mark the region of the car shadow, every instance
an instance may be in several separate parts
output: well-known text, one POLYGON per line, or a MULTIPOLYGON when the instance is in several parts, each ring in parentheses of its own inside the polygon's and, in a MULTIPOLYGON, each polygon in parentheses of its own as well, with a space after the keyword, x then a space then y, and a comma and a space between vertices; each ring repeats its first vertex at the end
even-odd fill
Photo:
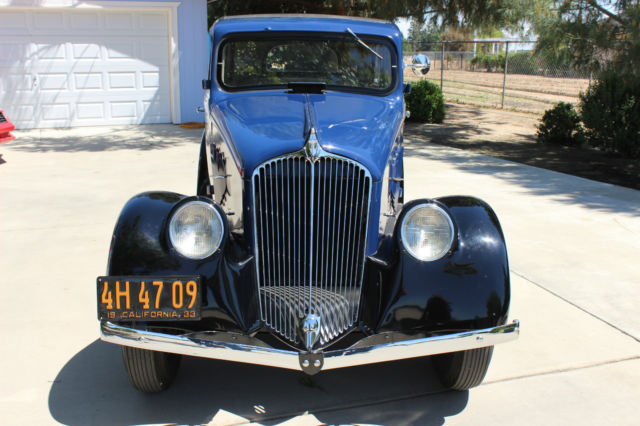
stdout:
POLYGON ((314 377, 300 372, 236 363, 189 357, 183 357, 179 375, 170 389, 157 394, 144 394, 135 390, 129 383, 122 362, 119 346, 96 340, 70 359, 58 374, 51 387, 48 400, 50 413, 56 421, 67 425, 104 424, 153 424, 157 423, 206 424, 220 409, 257 422, 275 424, 306 412, 316 415, 321 421, 334 424, 357 423, 399 424, 414 423, 420 418, 419 424, 443 424, 445 417, 457 414, 467 406, 468 392, 445 392, 437 380, 430 361, 423 358, 322 372, 314 377))

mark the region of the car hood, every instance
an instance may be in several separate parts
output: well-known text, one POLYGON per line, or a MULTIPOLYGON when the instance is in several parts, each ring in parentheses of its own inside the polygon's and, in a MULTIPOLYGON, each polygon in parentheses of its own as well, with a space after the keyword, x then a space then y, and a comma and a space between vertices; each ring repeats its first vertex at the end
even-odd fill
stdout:
POLYGON ((404 108, 401 94, 384 97, 358 94, 331 92, 324 94, 294 94, 272 91, 226 94, 224 99, 216 99, 211 106, 214 118, 224 135, 244 176, 249 176, 258 165, 274 157, 300 150, 304 145, 309 125, 315 128, 319 143, 325 151, 350 158, 363 164, 370 172, 374 180, 381 179, 394 141, 403 119, 404 108), (309 105, 310 114, 305 113, 309 105))

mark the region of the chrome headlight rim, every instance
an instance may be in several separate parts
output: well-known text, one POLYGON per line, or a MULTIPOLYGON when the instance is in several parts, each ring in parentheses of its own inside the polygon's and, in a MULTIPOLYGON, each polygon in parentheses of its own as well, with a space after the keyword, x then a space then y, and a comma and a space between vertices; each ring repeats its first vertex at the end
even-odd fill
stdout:
POLYGON ((166 226, 166 234, 169 244, 173 251, 183 258, 191 260, 200 260, 209 258, 220 251, 225 245, 228 233, 228 223, 226 215, 220 206, 212 199, 200 196, 187 197, 180 201, 173 207, 168 215, 169 219, 166 226), (204 205, 212 210, 220 222, 222 227, 222 231, 215 245, 215 248, 202 255, 198 256, 187 255, 180 250, 174 242, 173 223, 178 214, 185 208, 193 204, 197 204, 204 205))
POLYGON ((455 222, 447 207, 442 203, 434 199, 422 199, 420 200, 415 200, 409 203, 405 204, 405 208, 398 220, 397 236, 400 247, 412 256, 414 259, 425 262, 431 262, 439 260, 449 255, 454 250, 456 246, 458 230, 455 222), (416 210, 425 207, 430 208, 440 212, 447 220, 451 234, 449 241, 445 248, 436 256, 425 258, 420 256, 406 243, 404 235, 405 226, 407 218, 416 210))

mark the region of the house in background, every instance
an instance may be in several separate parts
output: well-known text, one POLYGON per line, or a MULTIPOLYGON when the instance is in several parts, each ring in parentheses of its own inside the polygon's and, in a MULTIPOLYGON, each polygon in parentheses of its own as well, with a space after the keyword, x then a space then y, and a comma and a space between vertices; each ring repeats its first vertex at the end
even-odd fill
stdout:
POLYGON ((128 124, 175 123, 204 120, 202 114, 196 112, 196 108, 202 105, 203 93, 201 81, 208 73, 208 42, 206 0, 163 1, 57 0, 0 0, 0 106, 18 129, 128 124))

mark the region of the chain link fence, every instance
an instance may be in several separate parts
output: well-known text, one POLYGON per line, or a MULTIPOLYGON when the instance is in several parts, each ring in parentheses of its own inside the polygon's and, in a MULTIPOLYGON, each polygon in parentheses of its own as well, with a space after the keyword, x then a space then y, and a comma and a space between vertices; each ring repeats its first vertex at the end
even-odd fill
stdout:
POLYGON ((573 69, 562 59, 548 55, 534 54, 534 42, 524 41, 465 41, 461 42, 436 42, 421 46, 414 46, 408 51, 404 51, 405 75, 406 82, 428 79, 441 87, 446 100, 458 103, 528 112, 540 114, 559 102, 578 103, 580 93, 586 91, 591 83, 591 75, 573 69), (420 54, 428 57, 430 64, 429 69, 421 64, 420 54))

